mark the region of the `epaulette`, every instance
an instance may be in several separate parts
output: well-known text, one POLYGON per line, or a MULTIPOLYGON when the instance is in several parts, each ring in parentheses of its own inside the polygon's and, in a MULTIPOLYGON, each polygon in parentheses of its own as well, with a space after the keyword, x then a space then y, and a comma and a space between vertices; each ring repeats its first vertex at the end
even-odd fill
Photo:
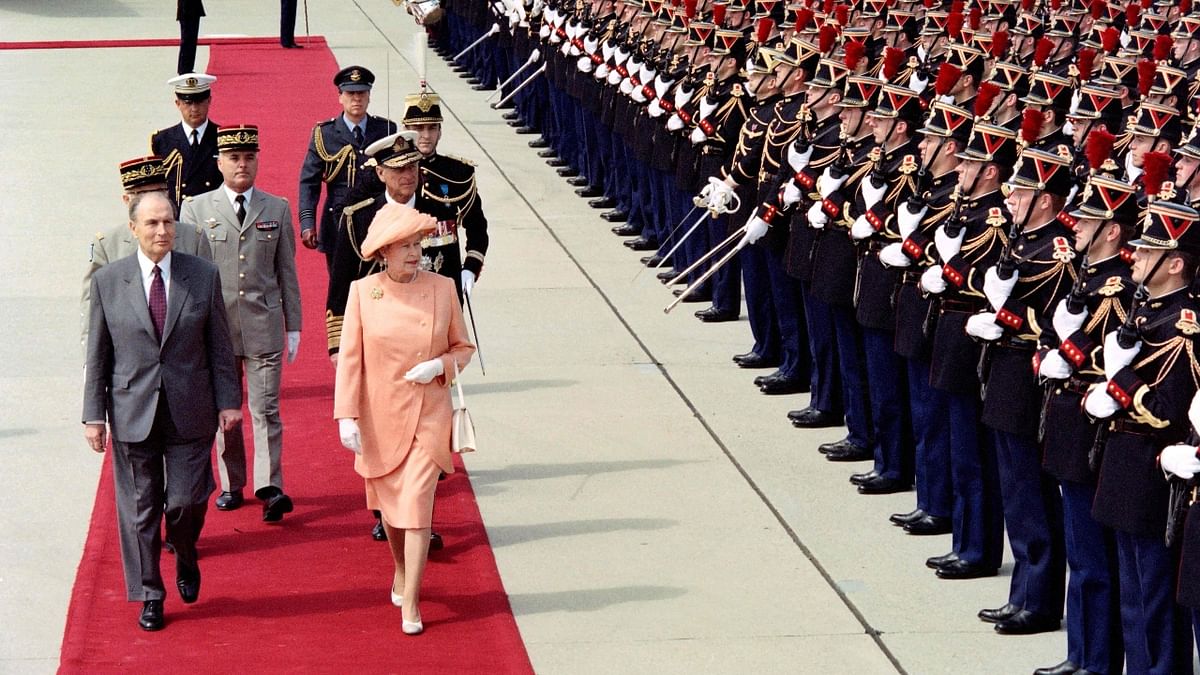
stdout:
POLYGON ((1120 294, 1124 287, 1124 281, 1122 277, 1114 275, 1107 278, 1103 286, 1097 290, 1097 294, 1106 297, 1114 296, 1120 294))
POLYGON ((462 163, 469 166, 473 167, 477 166, 474 162, 454 155, 444 154, 443 153, 443 157, 462 163))
POLYGON ((1197 316, 1195 311, 1190 309, 1181 309, 1180 320, 1176 322, 1175 326, 1179 331, 1185 335, 1194 335, 1200 332, 1200 322, 1197 321, 1197 316))
POLYGON ((317 126, 325 126, 334 123, 338 118, 339 117, 334 117, 327 120, 319 122, 318 122, 317 126))

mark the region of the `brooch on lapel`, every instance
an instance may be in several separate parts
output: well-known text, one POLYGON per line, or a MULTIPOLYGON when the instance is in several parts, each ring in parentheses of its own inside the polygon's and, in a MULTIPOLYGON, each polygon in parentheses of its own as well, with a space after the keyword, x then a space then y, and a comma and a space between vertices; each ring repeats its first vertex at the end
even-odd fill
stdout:
POLYGON ((215 228, 218 224, 216 218, 211 218, 206 219, 205 223, 211 228, 215 228))
POLYGON ((377 300, 383 298, 383 293, 382 289, 378 287, 373 287, 370 292, 371 298, 377 300))

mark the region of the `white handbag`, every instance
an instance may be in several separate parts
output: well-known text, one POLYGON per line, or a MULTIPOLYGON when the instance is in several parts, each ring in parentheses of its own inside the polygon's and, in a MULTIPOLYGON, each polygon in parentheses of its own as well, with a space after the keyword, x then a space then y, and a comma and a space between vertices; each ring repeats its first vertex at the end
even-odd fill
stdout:
POLYGON ((453 453, 461 453, 474 452, 476 448, 476 437, 473 422, 465 403, 465 399, 461 385, 460 373, 455 361, 455 375, 454 382, 457 393, 458 403, 453 409, 452 420, 451 449, 453 453))

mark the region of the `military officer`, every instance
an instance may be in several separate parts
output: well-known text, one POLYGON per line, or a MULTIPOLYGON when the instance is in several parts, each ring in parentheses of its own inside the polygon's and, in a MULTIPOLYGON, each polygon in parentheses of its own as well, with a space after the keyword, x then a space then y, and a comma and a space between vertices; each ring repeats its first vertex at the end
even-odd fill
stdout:
MULTIPOLYGON (((339 102, 343 109, 341 114, 315 125, 299 178, 299 214, 302 242, 305 247, 322 251, 326 255, 327 266, 331 267, 338 223, 349 193, 362 179, 373 180, 373 172, 360 170, 365 157, 363 151, 369 144, 396 131, 395 122, 368 113, 371 91, 375 78, 371 71, 361 66, 347 66, 334 75, 333 82, 339 93, 339 102), (322 184, 325 185, 325 199, 319 225, 316 216, 322 184)), ((368 191, 375 192, 382 188, 371 184, 368 191)))
POLYGON ((221 185, 222 177, 217 167, 216 124, 208 118, 212 97, 211 88, 217 77, 201 73, 187 73, 168 80, 175 93, 175 104, 181 115, 181 123, 152 133, 149 140, 151 154, 162 158, 167 171, 168 191, 178 213, 183 197, 197 195, 214 189, 221 185))
MULTIPOLYGON (((279 413, 279 391, 285 345, 288 363, 295 359, 300 342, 301 308, 295 261, 295 246, 291 213, 287 200, 268 194, 254 186, 258 168, 258 129, 254 125, 221 127, 217 132, 218 164, 224 179, 221 187, 185 201, 180 218, 199 225, 207 235, 220 272, 234 350, 242 376, 248 381, 248 403, 253 425, 255 495, 263 504, 263 521, 276 522, 294 508, 290 499, 283 491, 282 460, 282 425, 279 413)), ((215 502, 218 510, 232 510, 242 506, 247 464, 241 427, 230 432, 217 434, 218 463, 222 493, 215 502)))

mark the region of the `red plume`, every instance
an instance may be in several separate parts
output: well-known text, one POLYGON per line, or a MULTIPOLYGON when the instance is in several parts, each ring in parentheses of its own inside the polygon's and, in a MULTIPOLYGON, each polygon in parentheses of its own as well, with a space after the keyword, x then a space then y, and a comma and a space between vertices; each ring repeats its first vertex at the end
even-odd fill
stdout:
POLYGON ((685 10, 685 14, 686 18, 690 20, 694 18, 696 11, 696 0, 684 0, 685 10))
POLYGON ((1085 81, 1090 80, 1097 54, 1095 50, 1087 47, 1080 49, 1077 53, 1077 59, 1076 63, 1080 80, 1085 81))
POLYGON ((774 20, 768 17, 759 18, 756 28, 756 42, 761 45, 765 43, 769 37, 774 27, 774 20))
POLYGON ((1105 12, 1107 2, 1100 0, 1093 0, 1089 8, 1090 17, 1094 20, 1098 20, 1102 18, 1105 12))
POLYGON ((890 81, 894 78, 899 71, 900 65, 904 61, 905 57, 903 50, 893 47, 885 48, 883 64, 881 68, 881 72, 885 80, 890 81))
POLYGON ((971 8, 968 17, 968 25, 972 31, 978 31, 981 24, 982 15, 982 11, 978 5, 971 8))
POLYGON ((849 6, 845 5, 839 5, 835 7, 835 17, 839 26, 849 26, 849 6))
POLYGON ((1061 5, 1061 0, 1050 0, 1050 6, 1052 10, 1056 12, 1060 9, 1061 5))
POLYGON ((1115 136, 1102 127, 1091 129, 1086 139, 1085 154, 1089 165, 1093 171, 1099 171, 1104 162, 1110 158, 1115 141, 1115 136))
POLYGON ((837 28, 830 23, 826 23, 820 28, 818 39, 818 49, 823 54, 829 54, 832 50, 836 41, 838 32, 837 28))
POLYGON ((1042 112, 1032 108, 1024 110, 1020 131, 1020 136, 1027 144, 1031 144, 1038 139, 1044 121, 1042 112))
POLYGON ((1140 4, 1141 4, 1142 9, 1148 9, 1152 6, 1153 0, 1141 0, 1140 4))
POLYGON ((1112 55, 1115 54, 1119 43, 1119 38, 1120 34, 1116 27, 1110 26, 1101 32, 1101 41, 1103 50, 1108 54, 1112 55))
POLYGON ((1153 49, 1153 58, 1157 61, 1166 61, 1170 59, 1173 45, 1173 41, 1170 35, 1162 34, 1156 37, 1153 49))
POLYGON ((1192 0, 1180 0, 1179 5, 1180 12, 1181 16, 1184 16, 1190 14, 1192 9, 1192 0))
POLYGON ((1034 64, 1040 67, 1044 66, 1055 46, 1054 41, 1046 37, 1041 37, 1036 45, 1033 60, 1034 64))
POLYGON ((997 59, 1001 59, 1005 57, 1009 48, 1010 41, 1009 32, 1002 30, 993 34, 993 39, 991 45, 991 55, 997 59))
POLYGON ((1148 95, 1153 85, 1156 74, 1156 63, 1150 59, 1145 59, 1138 62, 1137 66, 1138 76, 1138 89, 1140 96, 1144 97, 1148 95))
POLYGON ((1161 190, 1163 184, 1167 179, 1172 161, 1169 154, 1162 152, 1147 152, 1143 160, 1143 183, 1146 195, 1150 196, 1157 195, 1161 190))
POLYGON ((990 110, 995 99, 1000 95, 1001 91, 1000 87, 996 84, 987 80, 981 84, 978 89, 975 101, 974 113, 976 117, 982 117, 987 115, 990 110))
POLYGON ((962 75, 962 70, 950 62, 942 62, 935 81, 934 88, 935 94, 939 96, 948 95, 962 75))
POLYGON ((923 4, 926 9, 933 9, 937 4, 937 0, 923 0, 923 4))
POLYGON ((798 33, 808 28, 812 21, 815 13, 810 9, 804 8, 797 11, 794 30, 798 33))
MULTIPOLYGON (((717 26, 722 26, 724 21, 727 9, 727 3, 714 3, 713 8, 713 24, 717 26)), ((808 10, 811 17, 811 10, 808 10)))
POLYGON ((855 71, 858 64, 865 52, 865 45, 862 41, 853 40, 846 42, 845 49, 845 56, 844 63, 851 72, 855 71))
POLYGON ((828 19, 828 16, 833 14, 834 8, 835 0, 824 0, 822 8, 823 13, 828 19))
POLYGON ((1035 0, 1021 0, 1021 9, 1026 12, 1031 12, 1034 8, 1035 0))
POLYGON ((1131 31, 1136 28, 1141 12, 1141 8, 1138 4, 1132 3, 1126 7, 1126 28, 1131 31))
POLYGON ((964 0, 953 0, 950 7, 949 13, 957 13, 961 14, 964 8, 964 0))
POLYGON ((964 18, 961 12, 950 13, 947 19, 946 30, 949 37, 953 40, 961 40, 961 32, 964 22, 964 18))

